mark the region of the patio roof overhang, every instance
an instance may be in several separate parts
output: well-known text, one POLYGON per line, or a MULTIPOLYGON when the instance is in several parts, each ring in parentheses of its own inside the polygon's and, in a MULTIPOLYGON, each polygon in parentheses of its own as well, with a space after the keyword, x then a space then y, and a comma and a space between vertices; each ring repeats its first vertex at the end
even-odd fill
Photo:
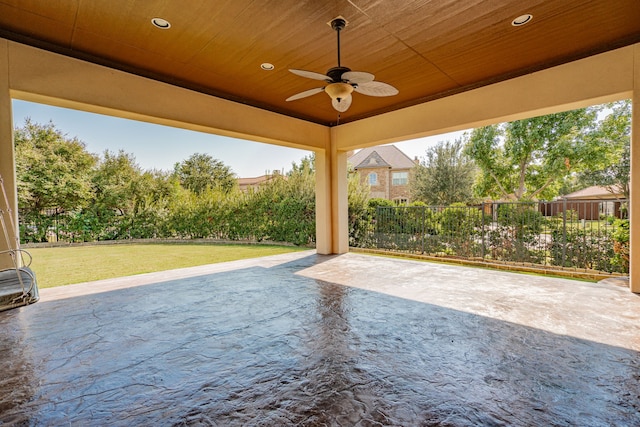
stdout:
POLYGON ((396 96, 376 97, 355 94, 351 107, 340 115, 340 123, 353 122, 514 78, 640 42, 640 8, 636 0, 566 0, 560 1, 527 0, 405 1, 385 2, 369 0, 255 0, 168 2, 142 2, 130 0, 52 2, 48 0, 0 0, 0 37, 60 54, 261 109, 327 126, 336 126, 337 114, 324 94, 290 102, 285 101, 290 95, 325 84, 292 74, 287 69, 303 69, 323 74, 337 65, 336 34, 327 23, 340 15, 348 22, 341 34, 341 65, 375 74, 377 80, 391 84, 400 91, 396 96), (162 17, 170 26, 165 29, 157 28, 151 21, 162 17), (273 63, 274 70, 262 70, 262 63, 273 63))
MULTIPOLYGON (((178 67, 179 47, 197 49, 187 42, 166 41, 165 69, 157 69, 160 52, 152 54, 153 29, 102 37, 87 30, 88 25, 95 22, 97 33, 110 31, 106 16, 117 29, 132 23, 120 16, 123 9, 139 19, 147 16, 130 1, 109 2, 102 11, 91 2, 79 2, 70 11, 48 5, 55 2, 33 2, 27 7, 15 1, 0 0, 0 50, 0 121, 0 170, 8 188, 15 188, 12 142, 11 98, 21 99, 273 144, 311 150, 316 153, 317 180, 317 245, 319 253, 344 253, 347 249, 346 154, 349 150, 470 128, 626 98, 640 101, 640 10, 634 0, 611 3, 607 1, 579 2, 527 2, 499 1, 491 13, 485 13, 490 4, 480 0, 469 3, 467 12, 451 4, 435 15, 377 10, 373 3, 357 8, 355 2, 320 2, 316 13, 303 7, 291 11, 303 24, 272 30, 281 38, 258 31, 265 39, 265 47, 250 33, 236 33, 251 23, 241 19, 260 2, 232 2, 240 9, 232 16, 215 15, 212 21, 224 23, 227 33, 219 51, 205 49, 211 57, 208 71, 200 75, 187 59, 178 67), (314 85, 286 71, 288 67, 320 71, 332 65, 335 39, 329 28, 327 44, 315 41, 328 20, 340 14, 350 20, 351 44, 343 54, 353 58, 352 68, 377 73, 379 78, 398 87, 404 98, 359 97, 338 126, 328 100, 317 95, 297 104, 281 102, 281 98, 314 85), (282 67, 274 83, 270 75, 223 68, 225 54, 247 67, 268 52, 281 59, 282 67), (506 31, 496 20, 512 19, 527 10, 541 19, 543 26, 500 43, 506 31), (191 70, 195 77, 211 76, 211 86, 225 81, 228 88, 249 87, 252 97, 225 92, 184 80, 191 70), (566 24, 569 17, 593 22, 594 7, 600 14, 598 32, 576 23, 566 24), (429 19, 440 21, 439 39, 427 34, 429 19), (129 48, 117 49, 128 36, 139 47, 140 58, 129 48), (455 76, 461 84, 435 86, 442 75, 455 76), (437 57, 452 67, 445 70, 432 62, 437 57), (425 44, 442 42, 429 56, 425 44), (55 38, 56 23, 68 31, 55 38), (466 26, 454 24, 454 18, 464 16, 466 26), (249 59, 237 59, 243 46, 249 59), (233 79, 233 73, 241 73, 245 83, 233 79), (610 28, 607 40, 602 39, 602 28, 610 28), (74 9, 78 16, 75 21, 66 18, 74 9), (516 52, 527 51, 528 63, 516 52), (227 50, 232 35, 235 51, 227 50), (566 42, 554 43, 550 35, 566 42), (392 26, 392 16, 401 21, 392 26), (592 45, 585 45, 583 39, 591 39, 592 45), (480 45, 473 39, 485 37, 480 45), (477 54, 488 56, 484 62, 477 54), (463 80, 464 69, 470 72, 463 80)), ((632 188, 640 186, 638 149, 633 150, 632 188)), ((640 266, 640 233, 632 233, 632 257, 640 266)), ((634 109, 633 142, 640 140, 639 109, 634 109)), ((640 293, 640 271, 632 268, 632 290, 640 293)), ((632 199, 632 224, 640 215, 640 201, 632 199)), ((407 6, 427 12, 421 2, 409 2, 407 6)), ((191 15, 165 7, 182 20, 191 15)), ((260 8, 273 19, 276 12, 260 8)), ((181 37, 198 37, 189 31, 181 37)))

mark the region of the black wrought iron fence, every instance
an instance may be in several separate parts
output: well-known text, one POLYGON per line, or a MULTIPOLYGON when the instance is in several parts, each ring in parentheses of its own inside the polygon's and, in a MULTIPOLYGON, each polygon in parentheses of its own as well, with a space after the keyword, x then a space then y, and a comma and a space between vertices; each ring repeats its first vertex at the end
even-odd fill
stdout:
POLYGON ((89 211, 66 211, 61 209, 51 208, 39 212, 19 213, 20 237, 22 243, 61 242, 67 242, 71 243, 104 240, 113 240, 131 238, 144 238, 155 237, 155 218, 147 217, 143 214, 136 217, 119 215, 114 212, 110 215, 104 215, 100 217, 89 211))
POLYGON ((485 203, 474 206, 453 205, 448 207, 432 206, 378 207, 373 219, 370 233, 363 246, 399 251, 480 259, 576 268, 608 272, 628 272, 628 222, 626 200, 598 200, 576 201, 563 200, 553 202, 517 203, 485 203))
POLYGON ((67 225, 70 219, 70 214, 60 209, 52 208, 50 209, 45 209, 38 213, 33 213, 27 214, 19 212, 20 239, 22 243, 25 243, 63 240, 62 235, 64 229, 68 228, 67 225))

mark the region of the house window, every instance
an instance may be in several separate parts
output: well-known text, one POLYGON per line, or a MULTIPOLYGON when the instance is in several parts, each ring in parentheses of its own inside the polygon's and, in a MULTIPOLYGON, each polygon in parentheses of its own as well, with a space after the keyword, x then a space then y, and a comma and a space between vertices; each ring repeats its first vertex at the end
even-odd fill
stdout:
POLYGON ((392 185, 407 185, 408 183, 408 172, 393 172, 392 175, 392 185))
POLYGON ((369 185, 376 185, 378 184, 378 180, 377 173, 373 172, 371 173, 368 174, 369 185))

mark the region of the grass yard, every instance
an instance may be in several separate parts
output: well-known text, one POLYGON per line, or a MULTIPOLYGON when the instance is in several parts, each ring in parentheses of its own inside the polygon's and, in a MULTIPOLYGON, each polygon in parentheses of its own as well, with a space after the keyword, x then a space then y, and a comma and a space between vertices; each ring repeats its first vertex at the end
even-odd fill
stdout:
POLYGON ((35 272, 39 288, 44 288, 159 271, 273 255, 309 249, 285 246, 205 244, 114 244, 110 245, 82 246, 49 248, 32 248, 28 250, 34 258, 31 267, 35 272))

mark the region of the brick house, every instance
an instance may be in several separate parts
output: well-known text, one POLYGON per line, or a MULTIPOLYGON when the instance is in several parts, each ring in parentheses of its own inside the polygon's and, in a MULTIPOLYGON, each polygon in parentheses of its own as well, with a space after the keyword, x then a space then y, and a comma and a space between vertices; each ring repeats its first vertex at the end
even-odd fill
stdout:
POLYGON ((562 196, 551 202, 540 203, 540 211, 546 216, 550 216, 559 215, 566 210, 576 211, 578 219, 595 220, 599 218, 601 214, 609 214, 621 219, 627 215, 627 210, 622 208, 625 201, 622 188, 618 186, 607 187, 605 186, 593 186, 562 196))
POLYGON ((411 176, 410 171, 417 163, 394 145, 385 145, 362 149, 348 157, 348 162, 359 175, 362 182, 368 183, 370 187, 370 197, 375 198, 382 198, 394 201, 399 204, 409 203, 410 199, 409 181, 411 176))

